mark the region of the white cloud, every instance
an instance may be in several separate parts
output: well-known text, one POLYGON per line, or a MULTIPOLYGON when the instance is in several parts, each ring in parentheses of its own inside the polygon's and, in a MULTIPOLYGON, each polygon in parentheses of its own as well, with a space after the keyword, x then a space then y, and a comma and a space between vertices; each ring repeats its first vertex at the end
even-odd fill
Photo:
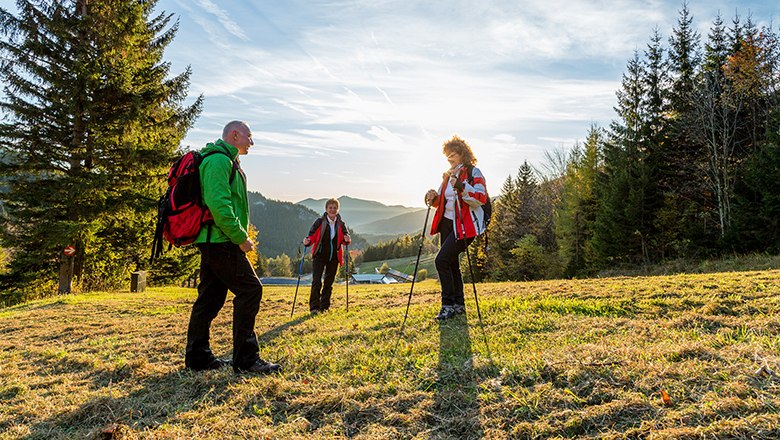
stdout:
POLYGON ((196 3, 202 8, 211 14, 213 14, 227 31, 231 34, 245 41, 249 41, 249 38, 235 21, 231 19, 228 13, 210 0, 196 0, 196 3))

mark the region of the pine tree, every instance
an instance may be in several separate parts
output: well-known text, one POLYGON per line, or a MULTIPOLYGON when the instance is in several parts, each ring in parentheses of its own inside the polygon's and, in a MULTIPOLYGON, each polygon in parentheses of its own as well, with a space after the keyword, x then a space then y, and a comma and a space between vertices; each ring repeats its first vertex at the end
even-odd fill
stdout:
POLYGON ((593 246, 602 264, 611 261, 636 262, 649 261, 654 213, 652 207, 654 169, 646 147, 644 109, 647 92, 643 78, 645 74, 639 54, 635 53, 627 66, 627 72, 623 75, 622 88, 617 92, 618 102, 616 109, 619 119, 612 123, 609 138, 604 147, 604 168, 598 180, 597 190, 599 207, 594 228, 593 246))
POLYGON ((686 1, 679 13, 677 24, 670 39, 669 64, 671 78, 670 99, 670 110, 676 117, 684 117, 690 110, 692 95, 694 91, 696 75, 701 59, 699 51, 700 37, 693 26, 693 19, 686 1))
POLYGON ((677 23, 669 40, 668 61, 669 82, 668 89, 667 134, 666 145, 662 153, 659 185, 663 196, 662 205, 656 217, 656 224, 659 230, 658 240, 661 257, 683 256, 694 251, 695 248, 707 245, 700 232, 705 226, 698 215, 706 205, 704 181, 702 174, 702 164, 703 150, 700 144, 694 141, 690 132, 690 125, 698 72, 701 63, 700 44, 700 37, 693 24, 693 19, 686 1, 680 11, 677 23))
POLYGON ((511 232, 515 223, 515 208, 517 204, 517 198, 515 181, 512 176, 508 176, 503 183, 499 197, 493 204, 493 209, 492 220, 488 227, 488 233, 491 258, 491 262, 488 265, 489 274, 490 278, 499 280, 508 278, 505 274, 505 263, 512 256, 509 252, 513 245, 511 232))
POLYGON ((770 252, 776 255, 780 250, 780 194, 777 190, 777 183, 780 179, 780 107, 775 106, 772 124, 773 129, 769 130, 767 142, 761 144, 746 162, 742 173, 743 178, 737 182, 735 189, 734 237, 732 246, 737 250, 743 252, 770 252))
POLYGON ((125 281, 129 272, 143 265, 147 256, 156 202, 163 189, 164 176, 182 138, 201 110, 202 97, 189 106, 182 106, 188 90, 190 70, 168 78, 170 65, 162 60, 164 49, 174 38, 178 25, 171 22, 172 15, 152 14, 156 0, 71 0, 67 1, 19 0, 19 16, 0 9, 0 27, 5 38, 0 41, 3 62, 0 69, 5 95, 0 107, 9 117, 0 127, 0 147, 6 160, 2 167, 10 190, 2 195, 8 211, 2 242, 15 250, 11 265, 14 283, 33 281, 42 289, 50 292, 63 246, 76 246, 75 273, 84 289, 112 288, 125 281))
POLYGON ((643 137, 648 158, 653 162, 653 166, 666 168, 665 162, 662 158, 668 145, 667 140, 667 133, 668 127, 666 117, 669 109, 668 98, 668 68, 662 45, 662 38, 658 30, 656 29, 645 52, 645 59, 642 77, 644 93, 642 105, 643 127, 643 137))
POLYGON ((594 190, 597 175, 600 165, 600 157, 604 135, 603 130, 593 125, 590 130, 585 143, 583 147, 575 146, 570 158, 563 184, 561 205, 558 211, 558 221, 556 225, 556 232, 565 276, 573 276, 590 273, 592 266, 591 262, 593 257, 590 247, 596 213, 596 201, 594 190))
POLYGON ((747 31, 745 40, 737 52, 730 56, 724 65, 724 76, 733 82, 734 89, 746 97, 748 117, 743 118, 745 125, 742 156, 739 160, 738 176, 735 180, 732 230, 729 236, 731 248, 741 251, 766 251, 777 252, 780 248, 780 231, 779 227, 780 199, 777 195, 777 184, 780 172, 780 38, 771 29, 764 28, 759 32, 747 31))
POLYGON ((552 253, 555 247, 554 234, 554 226, 552 220, 553 209, 545 206, 540 202, 542 189, 536 177, 533 169, 526 161, 519 169, 516 177, 507 179, 503 185, 501 195, 495 205, 493 217, 489 230, 491 254, 490 259, 490 278, 498 280, 509 280, 526 279, 525 275, 519 272, 519 268, 514 264, 512 250, 516 247, 518 240, 527 235, 533 235, 537 244, 540 237, 544 237, 550 243, 544 248, 552 253))

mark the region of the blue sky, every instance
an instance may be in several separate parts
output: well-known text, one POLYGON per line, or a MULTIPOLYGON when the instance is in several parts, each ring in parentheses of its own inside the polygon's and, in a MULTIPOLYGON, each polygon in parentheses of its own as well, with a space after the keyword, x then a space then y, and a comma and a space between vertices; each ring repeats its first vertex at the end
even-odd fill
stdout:
MULTIPOLYGON (((626 62, 636 50, 643 50, 656 26, 667 41, 683 2, 626 0, 608 1, 548 0, 481 1, 345 0, 321 1, 195 0, 160 0, 156 10, 175 14, 181 23, 178 35, 165 54, 177 74, 190 65, 193 71, 189 103, 199 94, 205 95, 204 110, 183 143, 196 148, 219 137, 224 123, 235 118, 249 121, 256 143, 242 162, 251 189, 271 198, 288 201, 346 195, 393 204, 421 207, 424 191, 437 185, 447 163, 440 151, 442 142, 456 133, 471 143, 492 194, 497 195, 504 180, 525 161, 543 170, 546 152, 567 149, 585 136, 591 124, 606 126, 614 116, 615 97, 626 62)), ((704 37, 718 11, 728 23, 737 12, 744 17, 750 13, 757 24, 780 23, 780 3, 769 1, 710 0, 689 2, 695 25, 704 37)), ((12 0, 0 0, 0 6, 14 10, 12 0)))

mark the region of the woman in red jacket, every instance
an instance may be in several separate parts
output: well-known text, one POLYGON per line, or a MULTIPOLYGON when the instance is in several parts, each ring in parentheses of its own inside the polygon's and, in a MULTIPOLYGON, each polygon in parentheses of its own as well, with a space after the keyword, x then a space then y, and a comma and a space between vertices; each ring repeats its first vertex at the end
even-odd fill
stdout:
POLYGON ((338 267, 342 264, 343 257, 342 244, 350 245, 351 239, 346 226, 338 213, 340 204, 337 199, 332 198, 327 200, 325 206, 326 212, 316 220, 310 229, 309 234, 303 241, 304 246, 312 245, 313 265, 313 276, 309 301, 310 313, 316 313, 323 312, 329 309, 333 285, 338 267), (322 280, 324 270, 324 285, 322 280))
POLYGON ((443 152, 451 166, 443 175, 443 180, 438 190, 430 189, 425 196, 426 205, 436 208, 430 234, 440 233, 441 247, 435 261, 442 291, 442 307, 436 318, 440 320, 446 320, 465 312, 464 289, 459 263, 459 256, 473 240, 478 235, 482 234, 486 228, 485 217, 482 205, 486 203, 488 197, 484 177, 479 169, 474 166, 477 161, 467 143, 458 136, 454 136, 443 144, 443 152))

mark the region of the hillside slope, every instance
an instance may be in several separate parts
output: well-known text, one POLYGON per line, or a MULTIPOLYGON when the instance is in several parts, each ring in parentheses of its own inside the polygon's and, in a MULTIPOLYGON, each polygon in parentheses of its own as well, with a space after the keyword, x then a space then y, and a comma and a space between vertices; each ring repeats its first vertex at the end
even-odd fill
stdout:
MULTIPOLYGON (((266 287, 257 325, 262 357, 282 362, 284 370, 280 375, 261 377, 236 376, 230 369, 201 373, 182 370, 186 325, 195 290, 173 288, 155 289, 139 294, 121 293, 61 296, 0 310, 0 439, 33 438, 277 438, 284 439, 335 438, 383 439, 404 438, 458 439, 559 438, 780 438, 780 380, 775 372, 780 368, 780 271, 711 274, 477 285, 483 329, 477 314, 471 285, 466 288, 468 314, 441 324, 432 319, 440 305, 438 285, 429 281, 416 284, 404 334, 398 338, 411 285, 349 286, 349 312, 345 312, 345 286, 335 286, 333 310, 313 317, 302 312, 289 319, 294 287, 266 287)), ((230 355, 230 300, 213 324, 212 347, 218 356, 230 355)))

